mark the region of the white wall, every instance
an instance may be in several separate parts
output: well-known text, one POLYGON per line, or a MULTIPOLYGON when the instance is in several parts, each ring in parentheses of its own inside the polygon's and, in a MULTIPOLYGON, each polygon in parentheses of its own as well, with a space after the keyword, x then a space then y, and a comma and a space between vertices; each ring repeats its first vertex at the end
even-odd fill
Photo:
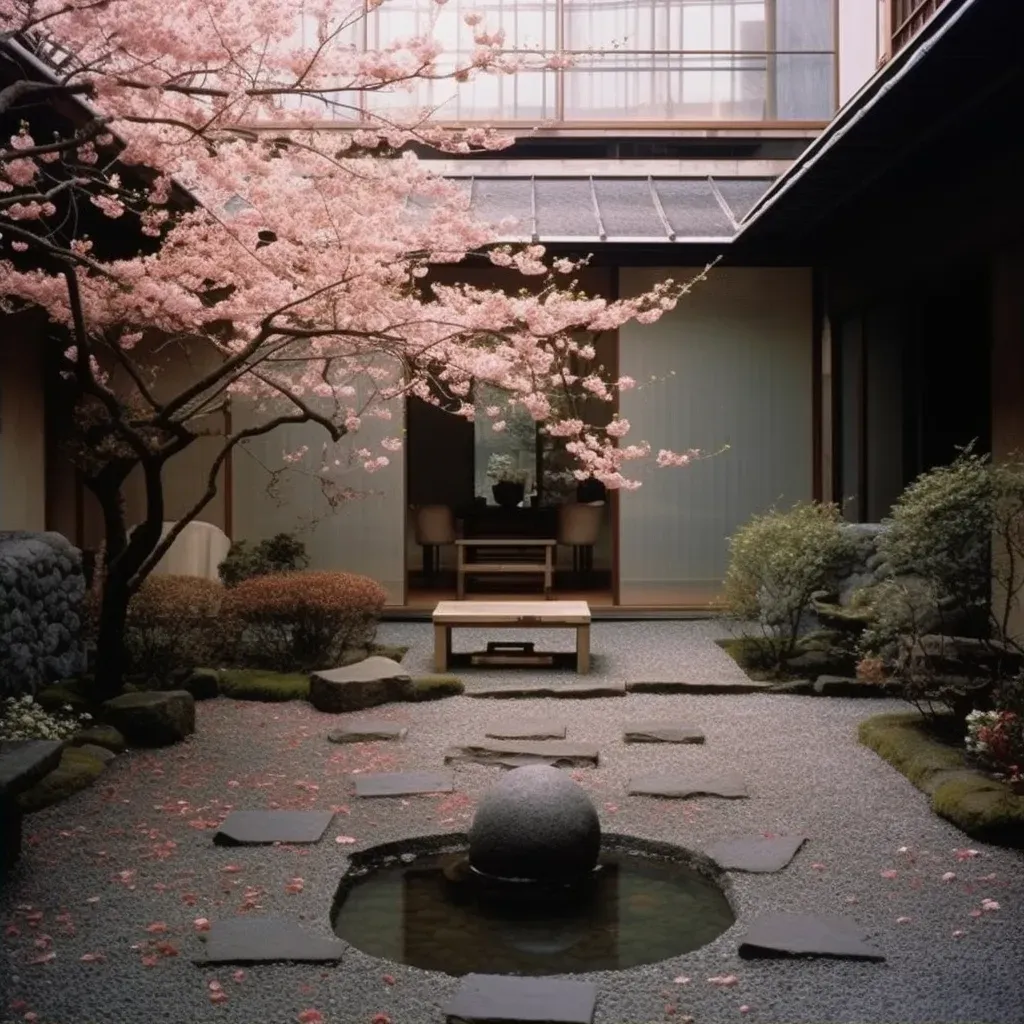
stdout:
MULTIPOLYGON (((689 467, 664 469, 649 467, 642 472, 643 487, 621 496, 620 541, 620 599, 624 605, 698 605, 716 598, 727 564, 727 537, 753 514, 776 504, 786 506, 812 495, 812 358, 811 279, 809 270, 724 268, 712 271, 708 280, 653 326, 629 324, 620 329, 620 371, 646 386, 622 394, 621 414, 633 424, 629 440, 648 440, 654 448, 716 450, 728 443, 730 450, 689 467)), ((667 276, 684 281, 692 272, 680 269, 623 268, 620 273, 620 294, 634 295, 667 276)))
POLYGON ((40 322, 30 314, 3 317, 3 336, 0 340, 0 530, 21 530, 40 531, 45 529, 45 420, 42 366, 42 343, 37 334, 40 322))
MULTIPOLYGON (((390 465, 371 474, 357 467, 346 471, 338 478, 343 485, 358 491, 360 495, 332 510, 314 474, 327 434, 317 424, 290 425, 247 442, 247 450, 236 452, 233 463, 233 539, 258 541, 281 531, 295 532, 307 547, 311 569, 348 571, 373 577, 387 588, 391 605, 402 603, 404 595, 404 547, 405 543, 404 452, 382 452, 378 443, 385 437, 402 437, 404 427, 402 402, 394 402, 390 422, 364 416, 361 429, 350 442, 347 438, 332 457, 364 446, 377 454, 387 454, 390 465), (295 451, 305 444, 310 449, 307 458, 283 475, 276 497, 268 493, 269 475, 266 468, 281 469, 284 454, 295 451)), ((239 402, 234 413, 234 426, 241 426, 253 415, 239 402)))
POLYGON ((839 12, 839 106, 844 105, 873 75, 877 69, 879 54, 879 30, 882 6, 881 0, 838 0, 839 12))

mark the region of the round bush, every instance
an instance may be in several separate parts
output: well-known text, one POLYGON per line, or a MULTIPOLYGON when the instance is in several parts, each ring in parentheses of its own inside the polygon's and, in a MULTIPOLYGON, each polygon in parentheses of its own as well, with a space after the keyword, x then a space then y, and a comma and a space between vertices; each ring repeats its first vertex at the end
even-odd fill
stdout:
POLYGON ((235 623, 240 635, 234 662, 240 666, 275 669, 281 671, 310 671, 332 667, 338 663, 347 649, 366 646, 373 640, 387 594, 381 585, 368 577, 348 573, 319 571, 300 571, 251 578, 226 591, 222 617, 235 623))
POLYGON ((178 669, 207 665, 214 659, 218 644, 217 618, 223 600, 224 588, 218 582, 200 577, 177 575, 156 575, 146 578, 129 602, 125 636, 125 645, 129 674, 143 676, 151 680, 162 680, 178 669))

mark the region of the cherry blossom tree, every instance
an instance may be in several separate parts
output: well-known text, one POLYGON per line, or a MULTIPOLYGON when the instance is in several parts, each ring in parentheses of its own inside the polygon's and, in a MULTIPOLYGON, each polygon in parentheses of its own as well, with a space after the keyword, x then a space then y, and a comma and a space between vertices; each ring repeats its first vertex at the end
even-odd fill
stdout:
MULTIPOLYGON (((476 223, 462 189, 437 177, 415 154, 418 146, 456 153, 500 148, 512 140, 492 130, 445 130, 426 108, 402 117, 360 102, 361 94, 408 91, 419 82, 565 67, 564 56, 506 51, 501 30, 489 30, 476 13, 463 16, 474 46, 466 62, 451 59, 431 33, 397 40, 377 51, 351 45, 355 29, 383 0, 50 0, 0 0, 0 54, 5 72, 0 114, 9 130, 0 143, 0 294, 8 312, 29 305, 44 309, 73 419, 70 452, 104 514, 105 542, 96 678, 101 696, 121 689, 123 634, 128 600, 180 533, 215 497, 218 474, 235 446, 285 424, 318 423, 329 445, 345 445, 372 472, 401 441, 389 437, 376 452, 359 446, 358 431, 366 416, 385 416, 407 394, 437 403, 442 393, 457 414, 473 417, 473 385, 491 385, 565 442, 581 477, 596 476, 610 488, 635 488, 627 464, 653 455, 648 442, 625 443, 630 424, 615 416, 602 430, 588 426, 579 412, 583 399, 611 400, 634 381, 607 379, 586 337, 634 321, 652 323, 691 286, 668 280, 642 296, 612 302, 582 293, 572 276, 579 263, 564 259, 546 262, 543 246, 499 244, 511 226, 476 223), (164 466, 209 431, 210 418, 234 399, 249 402, 257 418, 220 438, 202 495, 164 538, 164 466), (431 267, 476 259, 540 280, 518 292, 430 282, 431 267), (168 395, 151 354, 154 338, 198 367, 187 384, 168 395), (145 486, 145 516, 129 532, 123 490, 131 473, 141 473, 145 486), (344 130, 322 127, 327 110, 344 130)), ((683 465, 698 453, 660 450, 659 465, 683 465)))

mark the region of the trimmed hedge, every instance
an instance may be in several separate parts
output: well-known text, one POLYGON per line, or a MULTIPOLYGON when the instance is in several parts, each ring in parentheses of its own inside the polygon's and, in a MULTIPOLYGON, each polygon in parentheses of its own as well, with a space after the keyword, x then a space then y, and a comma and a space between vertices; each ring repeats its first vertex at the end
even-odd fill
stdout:
POLYGON ((310 571, 256 577, 243 581, 225 593, 222 619, 225 627, 236 632, 238 643, 233 661, 236 665, 281 671, 296 670, 307 672, 338 666, 351 648, 368 647, 375 637, 377 625, 387 597, 385 589, 377 582, 367 577, 349 573, 310 571))
POLYGON ((872 749, 904 775, 918 788, 930 796, 932 809, 973 838, 998 845, 1024 848, 1024 797, 1014 793, 1010 786, 969 767, 962 752, 936 738, 929 730, 925 719, 917 713, 876 715, 860 723, 858 734, 860 742, 872 749))

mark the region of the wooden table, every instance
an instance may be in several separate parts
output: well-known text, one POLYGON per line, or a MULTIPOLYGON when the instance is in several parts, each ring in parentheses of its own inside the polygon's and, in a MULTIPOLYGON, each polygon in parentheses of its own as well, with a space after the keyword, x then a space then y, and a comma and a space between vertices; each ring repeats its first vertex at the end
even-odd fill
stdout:
POLYGON ((452 648, 451 629, 458 627, 540 628, 576 628, 576 667, 579 674, 588 674, 590 665, 590 632, 591 614, 587 602, 583 601, 443 601, 438 604, 433 613, 434 635, 434 670, 441 673, 447 670, 452 648))
POLYGON ((550 597, 557 541, 553 539, 511 538, 488 538, 484 539, 461 539, 456 541, 457 555, 457 597, 461 600, 465 594, 465 580, 467 575, 512 574, 522 574, 535 573, 543 575, 543 591, 545 598, 550 597), (543 561, 538 561, 540 549, 543 549, 543 561))

